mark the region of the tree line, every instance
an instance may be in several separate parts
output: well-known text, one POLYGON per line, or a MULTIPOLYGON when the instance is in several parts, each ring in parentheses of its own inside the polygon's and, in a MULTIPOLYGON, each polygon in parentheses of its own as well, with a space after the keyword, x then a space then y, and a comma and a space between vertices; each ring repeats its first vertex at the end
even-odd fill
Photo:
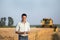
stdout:
MULTIPOLYGON (((6 17, 2 17, 1 19, 0 17, 0 24, 1 28, 2 26, 6 26, 6 20, 7 18, 6 17)), ((14 22, 12 17, 8 17, 8 26, 13 26, 13 24, 14 22)))

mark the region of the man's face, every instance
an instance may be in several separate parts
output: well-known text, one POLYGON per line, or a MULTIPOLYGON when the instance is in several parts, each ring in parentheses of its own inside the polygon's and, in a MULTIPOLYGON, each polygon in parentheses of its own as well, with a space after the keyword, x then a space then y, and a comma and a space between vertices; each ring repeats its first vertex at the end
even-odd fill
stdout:
POLYGON ((26 21, 26 16, 22 16, 22 21, 26 22, 24 21, 26 21))

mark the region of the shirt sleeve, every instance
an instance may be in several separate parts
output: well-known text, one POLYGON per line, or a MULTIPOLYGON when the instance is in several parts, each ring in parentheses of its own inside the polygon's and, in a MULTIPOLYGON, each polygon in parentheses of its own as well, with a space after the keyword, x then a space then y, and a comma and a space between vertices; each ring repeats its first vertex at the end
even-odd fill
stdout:
POLYGON ((29 23, 28 31, 30 31, 30 25, 29 23))
POLYGON ((18 31, 19 31, 19 23, 18 23, 15 30, 18 31))

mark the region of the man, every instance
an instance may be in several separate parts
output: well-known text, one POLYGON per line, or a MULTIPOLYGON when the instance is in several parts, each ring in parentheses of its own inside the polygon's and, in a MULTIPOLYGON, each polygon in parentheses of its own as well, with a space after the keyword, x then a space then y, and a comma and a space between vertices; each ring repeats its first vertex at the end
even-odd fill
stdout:
POLYGON ((21 19, 22 17, 22 21, 18 23, 18 25, 16 27, 16 33, 19 34, 19 40, 28 40, 28 34, 30 30, 30 24, 28 23, 26 17, 27 19, 27 15, 26 14, 22 14, 21 19))

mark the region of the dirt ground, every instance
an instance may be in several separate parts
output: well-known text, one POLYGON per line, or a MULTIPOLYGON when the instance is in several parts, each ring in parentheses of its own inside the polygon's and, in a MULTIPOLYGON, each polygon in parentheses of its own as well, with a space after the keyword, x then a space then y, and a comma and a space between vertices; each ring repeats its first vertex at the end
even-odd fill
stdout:
MULTIPOLYGON (((29 40, 60 40, 59 38, 60 38, 59 34, 60 36, 60 33, 58 32, 54 32, 53 30, 55 29, 51 28, 31 28, 31 30, 29 34, 28 35, 29 40)), ((15 28, 0 28, 0 40, 18 40, 18 34, 15 33, 15 28)))

